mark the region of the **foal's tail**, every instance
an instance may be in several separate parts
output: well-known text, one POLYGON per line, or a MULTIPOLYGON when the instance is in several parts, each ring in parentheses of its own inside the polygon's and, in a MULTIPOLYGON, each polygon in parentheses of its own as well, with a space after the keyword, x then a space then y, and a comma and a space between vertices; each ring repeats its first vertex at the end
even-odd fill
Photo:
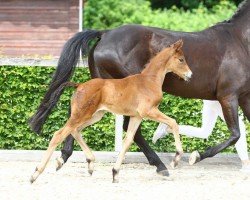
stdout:
POLYGON ((56 104, 59 99, 64 87, 59 90, 57 90, 61 85, 69 80, 79 60, 81 51, 83 56, 88 52, 89 48, 89 42, 94 39, 100 40, 102 35, 105 31, 88 30, 81 32, 74 35, 72 38, 68 40, 64 46, 60 56, 56 70, 54 74, 48 90, 45 95, 42 101, 35 114, 30 118, 29 122, 31 129, 35 132, 39 134, 43 125, 46 120, 52 109, 56 104))
POLYGON ((50 107, 50 106, 55 104, 55 99, 59 99, 61 94, 65 88, 66 87, 72 87, 76 88, 80 85, 77 83, 70 82, 66 82, 62 84, 52 93, 54 94, 52 94, 50 99, 46 104, 46 106, 49 107, 50 107))

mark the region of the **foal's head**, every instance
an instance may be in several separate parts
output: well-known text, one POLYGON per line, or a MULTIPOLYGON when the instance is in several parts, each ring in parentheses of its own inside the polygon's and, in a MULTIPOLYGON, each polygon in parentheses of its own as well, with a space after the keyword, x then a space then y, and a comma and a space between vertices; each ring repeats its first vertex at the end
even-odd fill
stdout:
POLYGON ((172 55, 166 64, 165 68, 166 67, 168 72, 172 72, 176 74, 180 77, 187 81, 188 80, 191 78, 192 74, 192 72, 187 64, 182 50, 183 42, 182 40, 178 40, 177 42, 173 44, 169 47, 172 54, 172 55))

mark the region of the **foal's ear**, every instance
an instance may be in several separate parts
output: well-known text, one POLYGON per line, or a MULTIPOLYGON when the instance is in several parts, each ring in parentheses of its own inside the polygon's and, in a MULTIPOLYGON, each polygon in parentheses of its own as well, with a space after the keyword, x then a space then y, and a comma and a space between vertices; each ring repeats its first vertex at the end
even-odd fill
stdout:
POLYGON ((179 40, 173 44, 173 48, 177 51, 178 51, 182 48, 183 44, 183 40, 181 39, 179 40))

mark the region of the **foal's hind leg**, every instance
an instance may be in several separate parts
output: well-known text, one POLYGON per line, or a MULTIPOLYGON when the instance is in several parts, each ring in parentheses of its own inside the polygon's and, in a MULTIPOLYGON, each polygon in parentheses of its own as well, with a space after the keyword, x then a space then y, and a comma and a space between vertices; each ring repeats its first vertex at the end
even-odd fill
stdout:
MULTIPOLYGON (((93 117, 82 124, 81 125, 79 128, 79 130, 87 127, 88 126, 89 126, 101 120, 103 116, 106 113, 103 111, 99 111, 93 115, 93 117)), ((57 163, 56 170, 58 170, 62 167, 65 162, 65 161, 62 156, 63 156, 63 153, 61 157, 56 159, 57 163)), ((81 147, 86 156, 87 160, 87 161, 89 164, 89 172, 91 175, 93 173, 90 173, 91 171, 94 172, 90 168, 94 168, 90 166, 93 166, 93 161, 92 163, 91 159, 88 159, 87 155, 80 144, 79 144, 81 147)), ((72 139, 72 144, 74 141, 74 133, 73 133, 67 137, 66 139, 67 141, 67 138, 69 143, 72 139), (70 137, 72 138, 69 138, 70 137)), ((73 146, 68 146, 72 148, 71 151, 72 153, 73 149, 73 146)), ((66 145, 65 145, 63 149, 67 148, 66 147, 66 145)))
POLYGON ((161 112, 156 108, 154 109, 153 109, 148 112, 147 112, 145 117, 151 119, 155 121, 164 123, 169 126, 169 127, 172 131, 174 136, 175 141, 175 145, 177 150, 174 160, 170 164, 172 168, 175 168, 178 164, 179 160, 180 160, 183 153, 182 145, 180 139, 178 124, 175 122, 177 121, 167 116, 161 112))
MULTIPOLYGON (((141 133, 141 129, 140 126, 139 126, 135 134, 134 141, 138 146, 140 149, 144 154, 148 160, 150 165, 153 165, 157 167, 156 172, 157 170, 157 173, 163 176, 169 176, 169 174, 168 170, 164 164, 159 158, 157 154, 153 151, 144 138, 141 133)), ((127 132, 127 130, 129 122, 129 117, 125 117, 124 120, 123 130, 127 132)))
POLYGON ((37 166, 35 171, 31 177, 30 182, 33 183, 44 170, 52 154, 55 150, 58 145, 71 133, 73 129, 69 126, 66 124, 64 127, 59 130, 55 132, 49 144, 49 146, 39 165, 37 166))
POLYGON ((142 120, 141 118, 135 117, 130 117, 130 120, 127 132, 124 140, 123 143, 122 149, 118 156, 117 160, 114 166, 112 171, 113 177, 113 183, 117 183, 118 181, 118 174, 123 160, 126 152, 127 152, 133 141, 136 131, 138 128, 142 120))
POLYGON ((92 175, 94 168, 94 162, 95 158, 92 152, 85 142, 80 132, 81 130, 82 129, 97 122, 101 120, 104 114, 104 112, 102 111, 98 111, 100 112, 95 113, 92 118, 87 121, 80 127, 74 132, 72 132, 72 135, 78 143, 82 149, 86 157, 86 161, 88 162, 88 172, 91 176, 92 175))

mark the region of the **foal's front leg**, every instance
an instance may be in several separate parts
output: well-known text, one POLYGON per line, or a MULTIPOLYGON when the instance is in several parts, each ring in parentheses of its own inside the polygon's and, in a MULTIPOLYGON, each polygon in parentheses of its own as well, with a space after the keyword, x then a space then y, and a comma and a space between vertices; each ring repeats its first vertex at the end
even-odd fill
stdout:
POLYGON ((137 117, 130 117, 130 119, 127 132, 124 140, 123 143, 122 149, 118 156, 117 160, 112 170, 113 178, 113 183, 115 183, 119 182, 118 177, 119 171, 124 158, 125 154, 126 153, 133 142, 134 137, 137 130, 142 120, 141 118, 137 117))
POLYGON ((178 165, 179 160, 180 160, 183 153, 182 145, 180 139, 178 124, 175 122, 177 121, 167 116, 161 112, 156 108, 155 108, 146 113, 146 117, 155 121, 159 122, 164 123, 169 126, 172 131, 174 136, 176 149, 177 149, 175 157, 171 163, 171 167, 174 168, 178 165))

